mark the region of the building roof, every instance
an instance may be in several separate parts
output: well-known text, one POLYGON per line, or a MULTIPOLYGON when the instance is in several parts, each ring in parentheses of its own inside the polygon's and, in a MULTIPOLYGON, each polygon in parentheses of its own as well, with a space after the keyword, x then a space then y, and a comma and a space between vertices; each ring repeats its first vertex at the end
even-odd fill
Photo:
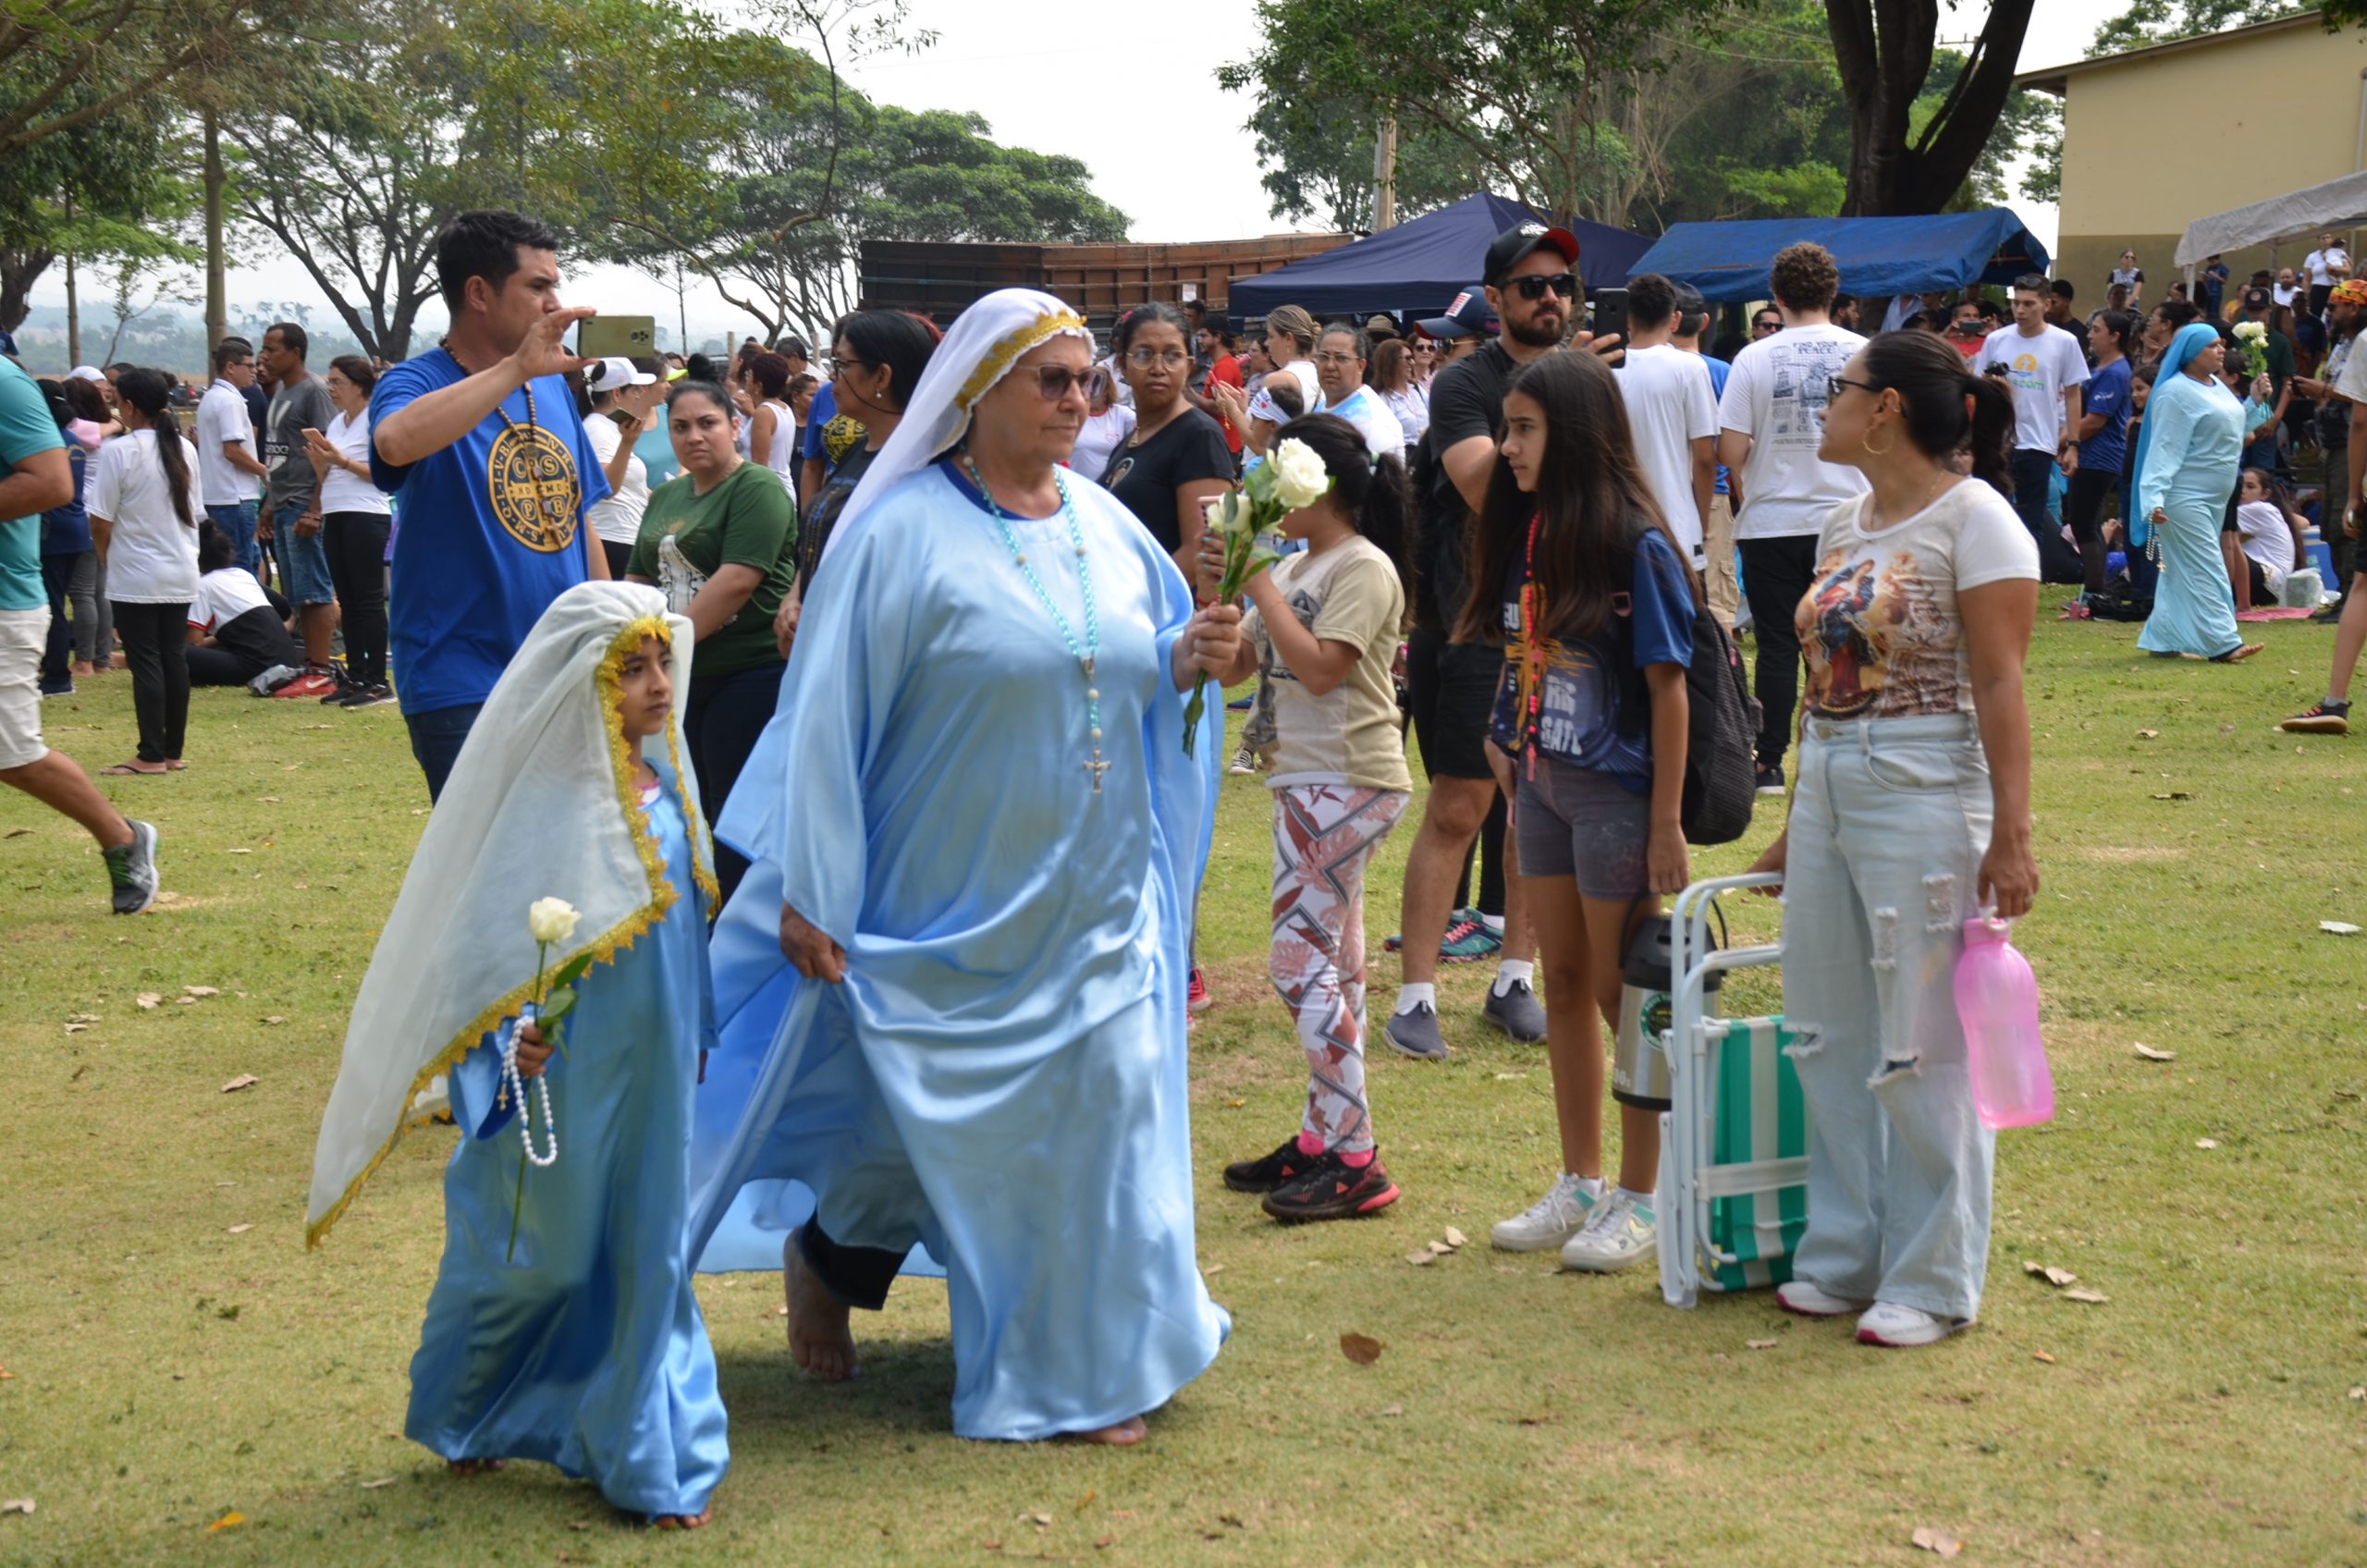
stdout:
POLYGON ((2323 26, 2318 9, 2312 7, 2256 23, 2028 72, 2017 75, 2015 86, 2061 96, 2067 92, 2068 79, 2075 75, 2117 67, 2130 62, 2152 59, 2177 52, 2214 46, 2303 25, 2323 26))

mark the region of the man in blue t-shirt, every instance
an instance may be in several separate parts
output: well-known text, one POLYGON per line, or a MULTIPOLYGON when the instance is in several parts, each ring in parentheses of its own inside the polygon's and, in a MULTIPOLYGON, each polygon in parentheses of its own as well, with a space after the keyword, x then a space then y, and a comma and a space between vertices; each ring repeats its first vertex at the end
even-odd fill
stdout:
POLYGON ((397 496, 401 522, 394 550, 388 649, 412 749, 434 798, 439 795, 471 728, 503 670, 544 610, 570 586, 609 576, 597 535, 583 524, 587 509, 609 494, 604 470, 578 418, 564 374, 590 362, 569 353, 561 339, 591 309, 560 307, 556 235, 543 224, 512 211, 472 211, 453 217, 437 239, 436 275, 453 322, 444 344, 380 375, 371 398, 371 470, 377 487, 397 496))
POLYGON ((0 359, 0 781, 27 793, 84 827, 101 845, 113 887, 116 913, 137 914, 153 903, 159 884, 153 854, 158 836, 152 826, 124 818, 75 762, 43 745, 37 674, 46 640, 51 613, 40 570, 42 514, 74 498, 74 476, 60 434, 59 419, 32 380, 11 360, 0 359))

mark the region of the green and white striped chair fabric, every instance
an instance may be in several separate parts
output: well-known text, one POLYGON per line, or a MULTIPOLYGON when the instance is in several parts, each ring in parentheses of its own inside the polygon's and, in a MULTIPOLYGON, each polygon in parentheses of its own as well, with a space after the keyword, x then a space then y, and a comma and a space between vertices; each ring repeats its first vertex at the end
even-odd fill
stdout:
POLYGON ((1702 1141, 1711 1156, 1696 1172, 1695 1196, 1708 1201, 1707 1244, 1697 1261, 1700 1288, 1725 1292, 1772 1287, 1790 1280, 1792 1254, 1805 1227, 1808 1113, 1792 1060, 1783 1051, 1796 1038, 1780 1016, 1710 1021, 1711 1093, 1702 1141))

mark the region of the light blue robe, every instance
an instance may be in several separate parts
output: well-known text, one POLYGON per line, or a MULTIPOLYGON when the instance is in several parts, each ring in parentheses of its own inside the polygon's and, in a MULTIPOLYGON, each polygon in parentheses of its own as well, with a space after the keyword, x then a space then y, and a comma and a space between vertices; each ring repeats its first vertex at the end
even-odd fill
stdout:
MULTIPOLYGON (((2214 378, 2206 383, 2181 373, 2160 375, 2145 407, 2146 453, 2136 488, 2138 518, 2148 521, 2158 507, 2168 520, 2159 526, 2161 567, 2154 605, 2137 643, 2145 651, 2215 657, 2241 646, 2233 596, 2219 543, 2227 502, 2237 488, 2243 438, 2273 410, 2238 399, 2214 378)), ((2132 535, 2141 543, 2146 530, 2133 529, 2132 535)))
MULTIPOLYGON (((412 1368, 407 1435, 448 1459, 525 1458, 595 1482, 610 1503, 631 1513, 699 1514, 728 1468, 729 1450, 713 1354, 693 1288, 687 1238, 692 1120, 701 1049, 713 1038, 705 923, 685 821, 663 764, 661 790, 648 815, 679 898, 666 916, 617 959, 586 974, 548 1076, 560 1153, 555 1165, 527 1170, 514 1261, 508 1260, 521 1157, 516 1103, 497 1104, 501 1069, 492 1035, 449 1075, 453 1116, 465 1131, 446 1173, 447 1245, 412 1368)), ((535 1147, 546 1147, 538 1088, 526 1083, 536 1102, 535 1147)))
MULTIPOLYGON (((1183 576, 1132 515, 1096 484, 1066 476, 1087 548, 1101 637, 1096 674, 1109 770, 1095 795, 1081 668, 984 511, 937 464, 908 477, 837 540, 808 599, 775 717, 748 763, 717 832, 753 861, 714 937, 720 1040, 700 1103, 695 1236, 704 1269, 779 1268, 785 1235, 812 1210, 835 1243, 899 1251, 922 1242, 947 1268, 956 1373, 953 1429, 969 1438, 1027 1439, 1110 1425, 1159 1406, 1209 1365, 1230 1326, 1197 1271, 1187 1109, 1185 997, 1192 909, 1206 855, 1223 703, 1213 698, 1191 761, 1169 658, 1193 607, 1183 576), (800 980, 777 945, 783 900, 846 949, 848 979, 838 986, 800 980)), ((1083 643, 1083 598, 1067 525, 1057 518, 1012 522, 1029 562, 1083 643)))

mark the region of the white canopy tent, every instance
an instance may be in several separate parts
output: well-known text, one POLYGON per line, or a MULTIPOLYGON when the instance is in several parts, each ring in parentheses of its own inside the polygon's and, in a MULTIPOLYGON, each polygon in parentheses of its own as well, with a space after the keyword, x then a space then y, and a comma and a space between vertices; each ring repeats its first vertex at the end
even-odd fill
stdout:
POLYGON ((2175 263, 2186 270, 2190 287, 2196 268, 2209 256, 2330 230, 2346 231, 2367 223, 2367 172, 2361 172, 2258 202, 2197 219, 2185 228, 2175 253, 2175 263))

